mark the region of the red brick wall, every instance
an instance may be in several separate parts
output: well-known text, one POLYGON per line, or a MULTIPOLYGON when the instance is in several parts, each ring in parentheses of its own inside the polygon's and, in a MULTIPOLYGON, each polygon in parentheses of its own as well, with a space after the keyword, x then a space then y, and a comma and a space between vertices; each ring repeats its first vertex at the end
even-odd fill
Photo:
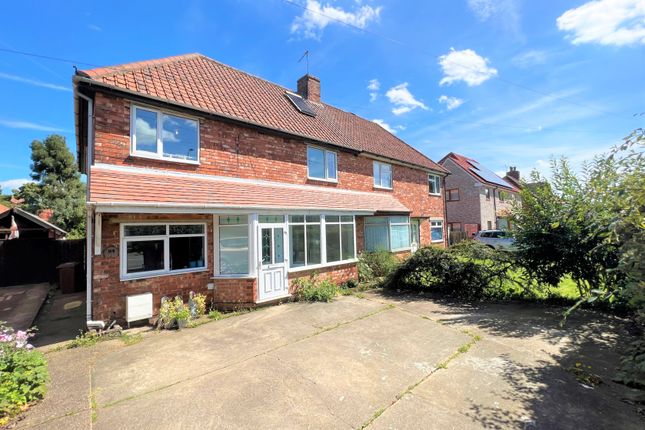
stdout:
POLYGON ((207 119, 200 119, 200 166, 139 158, 130 156, 130 101, 97 92, 95 100, 95 145, 94 158, 96 163, 137 166, 214 175, 287 182, 393 194, 412 211, 412 217, 444 217, 444 196, 431 196, 428 192, 427 175, 425 171, 398 165, 393 166, 393 191, 380 190, 373 188, 373 160, 346 152, 338 151, 338 184, 307 179, 306 152, 305 140, 285 138, 244 127, 207 119))
POLYGON ((308 278, 315 274, 315 279, 321 279, 330 278, 335 284, 340 284, 352 279, 358 280, 358 272, 356 262, 347 264, 323 268, 288 273, 289 283, 289 292, 293 294, 295 290, 295 285, 294 280, 302 278, 308 278))
POLYGON ((257 288, 256 290, 257 280, 254 278, 218 278, 214 280, 213 301, 215 307, 220 308, 254 307, 257 297, 257 288))

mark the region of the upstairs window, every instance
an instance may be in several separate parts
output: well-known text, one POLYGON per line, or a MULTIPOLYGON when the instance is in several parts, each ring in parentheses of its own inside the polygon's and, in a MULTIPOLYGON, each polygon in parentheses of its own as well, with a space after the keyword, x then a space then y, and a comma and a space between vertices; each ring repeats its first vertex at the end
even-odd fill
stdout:
POLYGON ((429 194, 434 195, 440 195, 441 187, 441 179, 438 175, 430 174, 428 175, 429 189, 429 194))
POLYGON ((197 120, 178 116, 155 110, 132 106, 131 137, 132 146, 131 150, 133 155, 182 162, 195 163, 199 162, 199 124, 197 120))
POLYGON ((378 188, 392 189, 392 167, 390 164, 374 161, 373 166, 374 182, 374 186, 378 188))
POLYGON ((448 189, 450 190, 446 190, 446 193, 447 201, 458 201, 460 200, 459 189, 448 189))
POLYGON ((308 177, 312 179, 332 181, 337 181, 337 156, 335 152, 314 147, 307 147, 307 155, 308 177))
POLYGON ((490 188, 485 188, 485 194, 486 200, 490 200, 491 192, 490 188))

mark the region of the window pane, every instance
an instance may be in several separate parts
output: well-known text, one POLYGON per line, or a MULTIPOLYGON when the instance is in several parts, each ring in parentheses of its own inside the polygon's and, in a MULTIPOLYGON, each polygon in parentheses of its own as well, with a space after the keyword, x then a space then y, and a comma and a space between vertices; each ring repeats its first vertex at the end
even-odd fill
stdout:
POLYGON ((291 215, 293 216, 289 216, 289 222, 292 223, 303 223, 304 221, 304 216, 302 215, 291 215))
POLYGON ((170 254, 170 270, 177 270, 195 268, 205 267, 204 250, 204 238, 200 236, 196 237, 180 237, 170 238, 169 242, 170 254))
POLYGON ((382 164, 381 167, 381 186, 389 188, 392 188, 392 172, 391 165, 386 164, 382 164))
POLYGON ((327 262, 341 261, 340 234, 340 224, 326 224, 326 240, 327 262))
POLYGON ((306 222, 309 223, 319 223, 320 221, 320 216, 318 215, 307 215, 306 218, 306 222))
POLYGON ((307 153, 308 173, 309 177, 325 179, 325 170, 324 151, 316 148, 308 147, 307 153))
POLYGON ((154 153, 157 153, 157 114, 158 113, 138 108, 135 109, 135 133, 136 151, 142 151, 154 153))
POLYGON ((409 225, 391 225, 390 236, 391 234, 391 249, 397 249, 406 248, 410 246, 410 236, 409 225))
POLYGON ((365 217, 365 223, 368 224, 387 224, 387 217, 365 217))
POLYGON ((134 226, 124 226, 124 236, 145 236, 162 235, 166 235, 166 225, 138 225, 134 226))
POLYGON ((290 265, 293 267, 304 266, 305 262, 305 246, 304 225, 290 225, 290 233, 289 237, 291 261, 290 265))
POLYGON ((443 239, 443 222, 441 221, 432 221, 431 224, 431 240, 434 241, 442 241, 443 239))
POLYGON ((351 224, 346 224, 341 226, 342 244, 342 260, 346 260, 354 258, 355 254, 354 249, 355 249, 354 238, 354 226, 351 224))
POLYGON ((127 256, 126 273, 132 273, 154 271, 164 269, 164 240, 152 240, 150 241, 132 241, 127 243, 127 256))
POLYGON ((311 224, 306 226, 307 258, 307 265, 321 264, 321 232, 320 225, 315 224, 311 224))
POLYGON ((349 215, 344 215, 346 216, 341 216, 341 222, 353 222, 353 216, 349 215))
POLYGON ((272 228, 263 228, 261 231, 261 237, 262 245, 261 243, 262 260, 262 264, 272 264, 273 260, 273 253, 272 228))
POLYGON ((365 229, 365 247, 367 251, 388 250, 388 228, 387 224, 366 224, 365 229))
POLYGON ((237 225, 242 224, 246 225, 248 222, 248 216, 246 215, 222 215, 224 216, 219 216, 219 224, 222 225, 237 225))
POLYGON ((419 225, 420 225, 419 220, 412 220, 411 223, 411 242, 415 242, 418 246, 420 243, 420 234, 419 225))
POLYGON ((204 234, 204 225, 169 225, 171 235, 188 234, 204 234))
POLYGON ((405 224, 409 223, 409 218, 405 216, 394 216, 390 217, 390 222, 394 224, 401 224, 401 223, 405 224))
POLYGON ((327 215, 325 219, 327 223, 334 222, 339 222, 339 216, 335 216, 327 215))
POLYGON ((326 152, 327 179, 336 179, 336 173, 337 169, 336 162, 336 154, 333 152, 326 152))
POLYGON ((219 270, 220 274, 244 274, 248 273, 248 227, 244 225, 224 226, 219 228, 219 270))
POLYGON ((262 223, 283 223, 284 221, 284 216, 280 215, 259 215, 259 222, 262 223))
POLYGON ((163 153, 164 157, 176 158, 177 159, 197 161, 198 143, 198 122, 196 121, 170 115, 163 115, 162 131, 163 153))
POLYGON ((284 262, 284 235, 282 227, 274 228, 274 263, 280 263, 284 262))

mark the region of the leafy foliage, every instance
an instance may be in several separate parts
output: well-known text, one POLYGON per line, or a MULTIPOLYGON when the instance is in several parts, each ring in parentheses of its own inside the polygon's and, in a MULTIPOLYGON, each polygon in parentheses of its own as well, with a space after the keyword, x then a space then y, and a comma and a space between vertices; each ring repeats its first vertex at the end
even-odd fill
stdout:
POLYGON ((44 141, 34 140, 31 144, 32 171, 31 176, 35 182, 24 184, 15 193, 16 197, 24 199, 25 209, 35 214, 44 209, 53 209, 52 222, 67 231, 70 238, 84 238, 85 208, 85 184, 81 182, 77 166, 73 155, 67 147, 64 137, 59 135, 50 135, 44 141))
POLYGON ((19 412, 30 403, 43 398, 46 390, 46 383, 49 378, 46 361, 41 353, 33 349, 28 340, 33 334, 29 332, 19 331, 15 332, 10 328, 5 326, 0 321, 0 426, 6 424, 11 417, 19 412))
POLYGON ((315 301, 330 302, 339 292, 338 286, 329 278, 317 280, 315 274, 307 278, 299 278, 294 281, 296 287, 295 294, 296 299, 300 301, 315 301))
POLYGON ((387 251, 377 251, 375 252, 364 252, 359 255, 358 265, 359 279, 364 282, 370 282, 384 278, 394 271, 400 263, 399 259, 391 253, 387 251))

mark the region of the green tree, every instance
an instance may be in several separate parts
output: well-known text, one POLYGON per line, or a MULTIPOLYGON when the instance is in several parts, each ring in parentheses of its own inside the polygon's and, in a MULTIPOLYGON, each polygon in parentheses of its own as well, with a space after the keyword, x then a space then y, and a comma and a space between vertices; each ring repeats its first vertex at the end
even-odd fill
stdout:
POLYGON ((79 238, 84 236, 85 222, 85 184, 80 180, 80 176, 74 156, 67 147, 64 137, 59 135, 50 135, 44 141, 34 140, 31 144, 32 171, 31 178, 38 182, 24 184, 16 191, 16 197, 25 199, 25 207, 28 211, 36 213, 44 209, 53 209, 52 223, 59 226, 68 232, 70 238, 79 238))

